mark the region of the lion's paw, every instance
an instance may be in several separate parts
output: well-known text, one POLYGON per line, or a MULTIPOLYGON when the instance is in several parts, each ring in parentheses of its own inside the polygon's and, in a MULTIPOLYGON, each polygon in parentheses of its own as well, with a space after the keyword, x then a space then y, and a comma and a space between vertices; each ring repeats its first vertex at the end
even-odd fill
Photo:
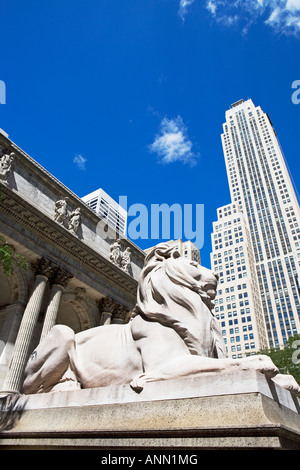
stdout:
POLYGON ((274 377, 279 371, 271 359, 271 358, 265 355, 253 355, 255 356, 250 356, 243 359, 242 358, 241 364, 241 368, 244 370, 250 369, 253 370, 253 369, 258 371, 264 374, 269 377, 274 377))
POLYGON ((131 388, 137 393, 139 393, 143 390, 145 383, 145 374, 136 375, 130 383, 131 388))
POLYGON ((293 376, 292 375, 284 374, 277 374, 276 376, 272 378, 272 381, 279 385, 283 388, 289 391, 294 394, 299 394, 300 392, 300 387, 293 376))

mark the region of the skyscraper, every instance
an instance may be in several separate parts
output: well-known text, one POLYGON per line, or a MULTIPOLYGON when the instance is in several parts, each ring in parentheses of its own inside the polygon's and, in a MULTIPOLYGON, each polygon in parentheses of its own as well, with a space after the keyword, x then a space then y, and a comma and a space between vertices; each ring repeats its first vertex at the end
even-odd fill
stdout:
POLYGON ((215 303, 215 314, 220 323, 223 338, 227 348, 228 356, 235 358, 243 357, 268 346, 266 330, 256 271, 253 249, 247 220, 235 202, 217 209, 218 220, 213 223, 211 265, 214 272, 219 278, 218 288, 215 303))
POLYGON ((282 346, 290 336, 300 332, 300 288, 299 284, 300 264, 300 208, 281 147, 269 116, 250 100, 241 100, 233 104, 226 114, 226 121, 223 126, 222 142, 232 202, 238 206, 246 218, 251 240, 267 334, 270 347, 282 346))

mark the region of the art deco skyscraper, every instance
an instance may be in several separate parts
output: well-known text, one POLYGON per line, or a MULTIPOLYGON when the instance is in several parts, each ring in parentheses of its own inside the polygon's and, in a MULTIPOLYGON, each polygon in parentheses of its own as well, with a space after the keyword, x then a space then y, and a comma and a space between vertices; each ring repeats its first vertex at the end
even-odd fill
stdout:
POLYGON ((283 153, 269 116, 250 100, 241 100, 233 104, 226 114, 226 121, 223 126, 222 142, 232 202, 238 206, 246 218, 250 233, 268 339, 270 347, 277 347, 283 345, 287 339, 300 331, 300 212, 299 205, 283 153))

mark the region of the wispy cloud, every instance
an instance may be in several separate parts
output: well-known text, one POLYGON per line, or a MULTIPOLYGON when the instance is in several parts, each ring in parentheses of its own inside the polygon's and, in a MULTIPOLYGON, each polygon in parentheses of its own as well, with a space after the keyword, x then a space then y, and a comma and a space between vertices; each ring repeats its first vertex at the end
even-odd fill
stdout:
POLYGON ((83 155, 77 154, 73 159, 73 163, 82 171, 84 171, 86 168, 86 163, 87 159, 82 156, 83 155))
POLYGON ((267 25, 272 28, 278 33, 288 35, 300 35, 300 0, 233 0, 206 0, 206 8, 215 21, 229 27, 234 24, 238 24, 242 29, 243 33, 247 32, 253 23, 262 21, 267 25))
POLYGON ((182 119, 179 115, 177 118, 173 119, 163 118, 160 124, 160 131, 158 135, 157 134, 154 141, 150 146, 150 151, 156 153, 160 159, 159 161, 166 164, 180 161, 186 164, 190 164, 192 166, 196 164, 199 155, 195 154, 192 150, 193 145, 187 134, 187 130, 182 119))
POLYGON ((214 16, 216 13, 217 6, 214 2, 213 0, 210 0, 208 1, 206 6, 208 11, 214 16))
POLYGON ((180 0, 179 5, 179 12, 178 10, 179 15, 184 22, 186 15, 188 12, 190 5, 192 5, 194 2, 194 0, 180 0))

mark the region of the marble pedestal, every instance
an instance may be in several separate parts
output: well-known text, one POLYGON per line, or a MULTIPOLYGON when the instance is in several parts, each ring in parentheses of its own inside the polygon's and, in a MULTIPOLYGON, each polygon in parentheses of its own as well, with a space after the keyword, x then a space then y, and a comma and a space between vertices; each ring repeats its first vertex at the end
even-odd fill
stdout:
POLYGON ((230 374, 205 374, 197 378, 187 378, 149 383, 140 394, 135 393, 129 385, 34 395, 22 395, 13 399, 1 398, 2 407, 1 418, 0 448, 5 449, 192 449, 300 449, 300 401, 289 392, 275 384, 260 373, 252 371, 230 374))

